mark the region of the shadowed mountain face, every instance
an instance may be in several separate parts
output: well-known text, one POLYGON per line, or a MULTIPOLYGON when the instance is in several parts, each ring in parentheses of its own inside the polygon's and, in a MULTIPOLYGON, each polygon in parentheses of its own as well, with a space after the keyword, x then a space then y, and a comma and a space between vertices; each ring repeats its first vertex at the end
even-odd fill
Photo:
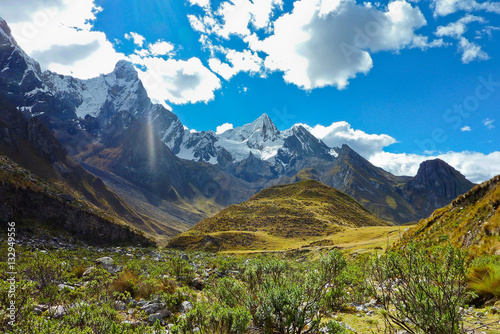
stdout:
POLYGON ((433 212, 429 218, 423 220, 415 227, 405 233, 403 237, 403 244, 414 239, 430 245, 451 244, 468 250, 472 256, 498 255, 500 251, 500 175, 472 188, 465 194, 459 196, 448 205, 433 212))
POLYGON ((475 185, 468 180, 459 172, 440 159, 436 159, 423 162, 420 166, 416 176, 401 187, 401 191, 404 197, 415 209, 418 212, 425 217, 429 215, 437 208, 445 206, 458 196, 465 193, 475 185))
MULTIPOLYGON (((19 111, 17 115, 3 113, 2 120, 9 123, 9 132, 4 132, 5 144, 16 130, 32 140, 30 145, 21 145, 10 149, 9 155, 40 173, 64 174, 69 167, 82 177, 85 171, 71 159, 67 158, 66 152, 89 171, 100 177, 93 182, 84 182, 86 194, 93 204, 100 203, 116 213, 122 211, 93 193, 92 188, 104 189, 106 185, 121 197, 112 203, 121 203, 136 212, 140 221, 151 221, 142 225, 146 231, 168 235, 185 230, 200 220, 211 216, 227 206, 246 201, 259 190, 274 185, 291 183, 308 179, 315 179, 347 193, 380 218, 398 224, 417 221, 472 187, 471 183, 445 163, 429 163, 415 178, 395 176, 374 166, 346 145, 339 148, 331 148, 299 125, 280 132, 266 113, 253 122, 218 134, 212 131, 192 133, 185 128, 176 115, 161 105, 152 103, 133 65, 124 61, 118 62, 113 72, 92 79, 84 80, 45 71, 16 44, 5 21, 0 20, 0 92, 19 111), (38 154, 46 154, 52 165, 49 169, 39 167, 29 157, 38 154), (55 137, 47 136, 49 130, 55 137)), ((84 192, 77 177, 71 185, 84 192)), ((126 220, 138 218, 131 214, 126 220)))
MULTIPOLYGON (((124 203, 113 192, 108 189, 100 179, 87 172, 70 158, 63 147, 38 118, 27 119, 0 93, 0 155, 2 155, 2 177, 6 178, 2 184, 2 219, 30 219, 42 221, 59 221, 67 225, 70 230, 81 231, 85 227, 101 230, 103 242, 110 241, 125 241, 130 237, 133 241, 132 232, 125 232, 124 226, 114 224, 113 220, 145 232, 152 237, 157 233, 148 226, 152 220, 142 217, 124 203), (19 172, 28 173, 27 169, 42 179, 40 181, 47 187, 33 187, 34 176, 30 176, 30 180, 15 186, 11 182, 19 172), (67 201, 77 201, 84 204, 78 207, 67 205, 67 201), (92 214, 96 209, 101 209, 105 216, 92 214)), ((173 234, 177 232, 166 226, 159 228, 165 233, 173 234)), ((86 236, 91 239, 98 236, 89 231, 86 236)))

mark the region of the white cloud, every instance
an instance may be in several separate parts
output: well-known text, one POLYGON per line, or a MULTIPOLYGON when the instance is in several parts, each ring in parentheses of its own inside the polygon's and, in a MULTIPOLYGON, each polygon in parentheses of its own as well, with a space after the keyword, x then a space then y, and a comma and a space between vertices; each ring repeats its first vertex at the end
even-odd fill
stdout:
POLYGON ((482 50, 480 46, 475 43, 470 41, 463 37, 460 37, 459 42, 459 49, 462 53, 461 59, 464 64, 466 64, 476 60, 481 61, 488 60, 489 58, 488 54, 482 50))
POLYGON ((468 14, 457 21, 449 24, 445 26, 439 26, 436 30, 436 35, 441 37, 445 36, 449 37, 458 38, 464 34, 467 30, 467 25, 473 22, 485 23, 487 22, 484 18, 468 14))
POLYGON ((112 72, 117 61, 127 58, 123 54, 116 52, 113 46, 107 39, 104 33, 92 30, 92 22, 96 19, 95 14, 101 10, 92 0, 73 1, 69 0, 45 0, 21 2, 7 1, 0 2, 0 11, 9 24, 14 37, 22 48, 30 55, 38 57, 42 68, 62 74, 71 75, 81 78, 88 78, 97 76, 102 73, 112 72), (16 6, 17 14, 12 14, 12 6, 16 6), (31 6, 25 6, 28 2, 31 6))
POLYGON ((470 126, 465 126, 459 129, 463 132, 470 132, 471 130, 470 126))
POLYGON ((210 0, 188 0, 188 2, 192 5, 197 5, 201 7, 208 7, 210 4, 210 0))
POLYGON ((488 129, 492 129, 496 127, 493 124, 495 120, 487 118, 482 121, 482 122, 484 126, 488 129))
POLYGON ((168 42, 160 40, 155 43, 151 44, 152 43, 148 44, 147 48, 135 50, 135 54, 136 54, 142 57, 155 56, 155 57, 160 56, 167 56, 165 55, 171 56, 175 53, 173 52, 174 48, 174 45, 168 42))
MULTIPOLYGON (((198 31, 208 33, 213 33, 220 37, 227 39, 232 35, 236 35, 242 37, 250 35, 250 26, 256 29, 270 29, 270 24, 273 11, 277 8, 281 8, 283 4, 283 0, 262 0, 258 1, 242 0, 223 1, 215 12, 211 12, 209 7, 205 5, 205 17, 197 17, 193 15, 188 16, 190 22, 193 28, 198 31)), ((193 0, 197 2, 201 0, 193 0)))
POLYGON ((153 44, 149 44, 149 50, 151 54, 151 55, 156 56, 168 55, 169 54, 173 51, 174 47, 174 45, 168 42, 164 41, 159 41, 153 44))
MULTIPOLYGON (((395 175, 402 175, 413 176, 417 173, 420 163, 426 160, 434 159, 438 158, 445 161, 459 171, 471 181, 477 183, 482 182, 500 174, 500 152, 498 151, 487 154, 466 151, 462 152, 449 152, 441 154, 425 155, 401 153, 395 153, 385 152, 384 148, 397 142, 394 138, 386 134, 368 134, 361 130, 352 129, 349 123, 342 121, 327 126, 317 125, 313 127, 303 124, 298 124, 303 126, 315 136, 331 147, 339 147, 343 144, 347 144, 354 150, 373 164, 395 175)), ((464 129, 469 127, 465 126, 461 131, 469 131, 464 129)), ((487 119, 482 122, 487 122, 492 120, 487 119)))
POLYGON ((216 134, 221 134, 228 130, 233 129, 233 124, 229 123, 225 123, 217 127, 216 130, 216 134))
POLYGON ((129 32, 131 33, 127 33, 123 36, 128 40, 133 40, 134 44, 135 44, 140 47, 142 47, 146 38, 139 34, 134 32, 129 32))
POLYGON ((195 57, 188 59, 187 61, 171 59, 166 60, 162 58, 148 57, 140 57, 134 54, 130 59, 136 64, 142 65, 147 67, 147 71, 138 70, 141 79, 150 97, 156 102, 161 102, 167 100, 175 104, 182 104, 200 102, 208 102, 214 98, 214 91, 221 87, 220 81, 218 77, 203 65, 199 59, 195 57))
POLYGON ((475 22, 483 24, 488 22, 482 17, 467 14, 467 15, 459 19, 458 21, 450 23, 445 26, 439 26, 436 30, 435 34, 440 37, 450 37, 458 40, 458 51, 461 52, 461 59, 464 64, 477 60, 477 61, 488 60, 489 58, 488 54, 482 50, 481 46, 473 42, 471 42, 466 38, 462 36, 467 32, 469 24, 475 22))
POLYGON ((361 155, 367 158, 376 153, 382 151, 384 147, 388 146, 396 142, 394 138, 386 134, 368 134, 361 130, 352 129, 350 124, 344 121, 332 123, 330 126, 317 125, 313 127, 303 124, 299 124, 306 128, 310 133, 321 140, 330 147, 339 147, 343 144, 347 144, 353 149, 361 155))
POLYGON ((500 14, 500 3, 496 2, 487 1, 479 3, 474 0, 433 0, 434 14, 436 16, 445 16, 454 13, 458 11, 465 11, 469 12, 482 10, 483 11, 495 13, 500 14))
POLYGON ((224 51, 226 59, 232 66, 226 63, 221 62, 218 58, 210 58, 209 63, 210 69, 224 78, 224 79, 229 80, 233 76, 242 71, 244 72, 255 73, 259 72, 261 70, 262 60, 256 53, 249 50, 245 50, 241 52, 234 50, 228 49, 224 51))
POLYGON ((244 38, 252 50, 266 52, 265 67, 270 70, 284 72, 284 80, 305 89, 334 85, 341 89, 347 86, 348 80, 360 73, 367 73, 373 65, 370 53, 382 51, 397 51, 406 47, 419 47, 423 48, 441 46, 443 42, 428 42, 426 38, 415 34, 415 30, 425 25, 426 21, 419 9, 404 1, 399 0, 389 3, 385 10, 378 9, 370 5, 359 5, 353 0, 345 0, 335 1, 328 5, 318 0, 301 0, 295 2, 293 12, 282 15, 274 23, 274 34, 262 41, 254 34, 244 38))
POLYGON ((420 163, 426 160, 438 158, 446 162, 462 173, 466 178, 475 183, 480 183, 500 174, 500 152, 496 151, 488 154, 464 151, 465 152, 449 152, 444 154, 429 156, 410 154, 400 154, 385 152, 379 152, 372 156, 369 160, 372 164, 396 175, 407 175, 412 176, 416 174, 420 163))
MULTIPOLYGON (((205 102, 213 99, 215 90, 220 88, 220 81, 217 76, 204 66, 198 58, 192 58, 186 61, 170 59, 166 61, 159 57, 173 55, 174 46, 170 42, 160 41, 152 44, 130 56, 117 52, 104 33, 92 30, 96 15, 102 9, 95 4, 94 0, 26 0, 31 6, 24 6, 25 2, 2 0, 0 4, 0 11, 6 20, 12 19, 12 23, 8 21, 14 36, 23 49, 41 63, 42 69, 47 69, 61 74, 70 75, 83 79, 95 77, 103 73, 112 72, 117 62, 124 59, 146 67, 143 71, 138 71, 151 98, 156 102, 166 105, 165 100, 175 104, 205 102)), ((140 47, 146 44, 145 38, 133 31, 124 36, 140 47)))

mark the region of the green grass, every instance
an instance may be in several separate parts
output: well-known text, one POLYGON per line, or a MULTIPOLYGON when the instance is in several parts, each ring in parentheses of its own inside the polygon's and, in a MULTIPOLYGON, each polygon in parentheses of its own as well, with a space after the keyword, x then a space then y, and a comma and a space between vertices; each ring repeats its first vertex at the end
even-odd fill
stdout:
POLYGON ((228 207, 212 217, 202 221, 190 230, 173 239, 168 245, 175 247, 195 249, 199 247, 207 249, 202 241, 204 237, 210 237, 208 242, 211 250, 231 251, 282 250, 305 247, 312 243, 321 241, 347 229, 371 226, 387 227, 391 225, 376 217, 348 195, 314 180, 306 180, 294 184, 274 186, 263 190, 244 203, 228 207))

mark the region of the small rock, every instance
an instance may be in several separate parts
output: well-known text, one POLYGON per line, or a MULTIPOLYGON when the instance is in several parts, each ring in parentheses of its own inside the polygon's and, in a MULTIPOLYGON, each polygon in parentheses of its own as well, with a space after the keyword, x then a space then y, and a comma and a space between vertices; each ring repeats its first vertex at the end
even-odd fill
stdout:
POLYGON ((156 314, 151 314, 148 319, 149 323, 152 324, 154 324, 158 319, 161 323, 162 320, 162 317, 160 313, 154 313, 156 314))
POLYGON ((136 328, 140 326, 141 324, 141 322, 139 321, 125 320, 120 323, 128 325, 132 328, 136 328))
POLYGON ((500 313, 500 308, 499 308, 495 306, 492 306, 490 310, 491 314, 495 314, 500 313))
POLYGON ((191 303, 192 302, 187 301, 183 301, 185 302, 182 302, 181 307, 181 311, 182 313, 186 313, 190 311, 193 307, 191 303))
POLYGON ((118 311, 122 311, 126 309, 127 307, 127 306, 124 302, 120 301, 115 301, 113 305, 114 309, 118 311))
POLYGON ((144 311, 147 313, 145 314, 151 314, 157 312, 166 306, 162 303, 154 303, 152 304, 148 304, 140 308, 144 311))
POLYGON ((109 266, 113 265, 114 260, 110 257, 103 257, 99 258, 95 261, 96 263, 106 267, 107 266, 109 266))
POLYGON ((187 254, 182 254, 181 256, 181 260, 189 261, 189 258, 187 254))
POLYGON ((66 310, 64 306, 62 305, 57 305, 59 306, 50 307, 49 312, 52 316, 53 318, 58 319, 62 317, 66 314, 66 310))
POLYGON ((57 286, 59 291, 66 289, 72 290, 76 289, 74 287, 69 285, 63 284, 58 284, 58 286, 57 286))
POLYGON ((87 268, 83 274, 83 275, 81 276, 86 277, 96 268, 92 266, 92 267, 87 268))

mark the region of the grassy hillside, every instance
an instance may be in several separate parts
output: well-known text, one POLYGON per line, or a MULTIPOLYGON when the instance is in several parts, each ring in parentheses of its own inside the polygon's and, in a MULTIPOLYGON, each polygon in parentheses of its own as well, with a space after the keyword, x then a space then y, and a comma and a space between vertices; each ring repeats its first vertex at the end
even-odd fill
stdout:
POLYGON ((171 247, 186 248, 201 248, 215 250, 245 250, 268 249, 285 249, 306 246, 349 228, 355 228, 365 226, 389 226, 390 224, 376 217, 352 198, 338 190, 327 186, 318 181, 312 180, 306 180, 294 184, 274 186, 263 190, 244 203, 228 207, 213 217, 203 220, 190 230, 173 239, 169 244, 171 247))
POLYGON ((449 205, 435 211, 429 218, 425 219, 404 234, 403 241, 418 240, 430 245, 443 244, 449 242, 454 246, 468 249, 474 255, 494 254, 500 252, 500 175, 475 187, 467 193, 458 197, 449 205))

